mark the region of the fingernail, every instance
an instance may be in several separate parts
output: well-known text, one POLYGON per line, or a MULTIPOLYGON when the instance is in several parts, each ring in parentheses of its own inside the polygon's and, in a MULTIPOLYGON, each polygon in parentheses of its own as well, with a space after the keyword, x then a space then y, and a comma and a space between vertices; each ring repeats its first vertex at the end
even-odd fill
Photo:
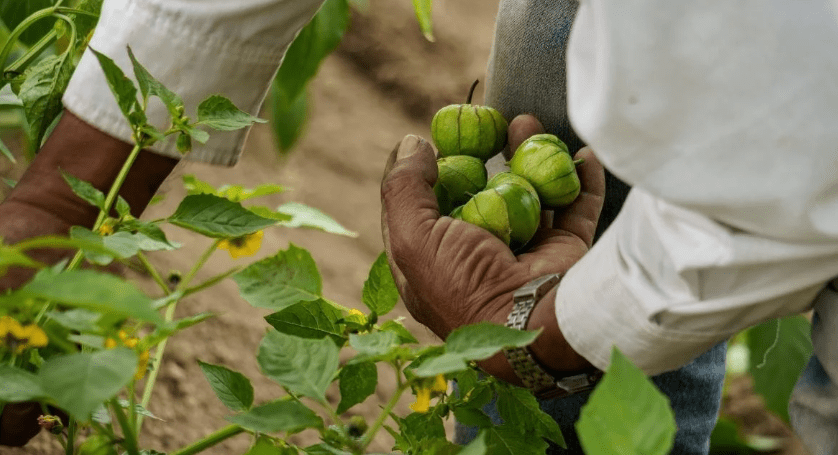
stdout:
POLYGON ((397 159, 402 160, 407 158, 413 155, 418 149, 420 142, 420 138, 414 135, 407 135, 402 141, 399 147, 397 154, 397 159))

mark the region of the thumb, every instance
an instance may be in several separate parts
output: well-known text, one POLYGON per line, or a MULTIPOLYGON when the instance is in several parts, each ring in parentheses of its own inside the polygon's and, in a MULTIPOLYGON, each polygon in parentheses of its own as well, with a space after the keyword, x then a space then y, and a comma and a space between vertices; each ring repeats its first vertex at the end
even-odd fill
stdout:
POLYGON ((427 237, 435 222, 439 217, 439 208, 432 186, 436 182, 438 169, 434 153, 430 143, 417 136, 407 135, 392 152, 386 168, 381 187, 382 209, 382 230, 388 255, 392 258, 392 249, 411 245, 427 237))

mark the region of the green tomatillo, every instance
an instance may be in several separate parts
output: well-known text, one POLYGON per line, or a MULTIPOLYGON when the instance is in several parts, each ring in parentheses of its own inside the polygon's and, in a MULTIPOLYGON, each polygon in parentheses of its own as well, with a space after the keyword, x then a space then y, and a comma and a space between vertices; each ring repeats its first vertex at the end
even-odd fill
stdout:
POLYGON ((432 137, 440 156, 469 155, 486 161, 504 149, 507 139, 508 123, 498 111, 490 107, 471 104, 472 97, 478 81, 475 81, 470 90, 466 103, 446 106, 437 112, 433 118, 431 126, 432 137))
POLYGON ((533 196, 526 187, 511 183, 504 183, 493 188, 482 191, 474 196, 464 205, 460 214, 462 220, 483 228, 487 230, 510 246, 514 252, 529 243, 538 228, 540 220, 541 208, 538 198, 533 196))
POLYGON ((474 157, 463 155, 442 157, 437 161, 438 169, 438 179, 433 188, 440 207, 440 214, 445 215, 450 213, 452 209, 467 202, 471 196, 483 190, 487 182, 487 172, 482 161, 474 157))
POLYGON ((544 205, 550 207, 562 207, 571 204, 579 194, 581 189, 580 181, 576 171, 576 165, 581 164, 582 160, 575 162, 569 153, 566 145, 554 135, 548 134, 539 134, 530 137, 519 146, 509 164, 512 172, 524 178, 532 184, 544 205))

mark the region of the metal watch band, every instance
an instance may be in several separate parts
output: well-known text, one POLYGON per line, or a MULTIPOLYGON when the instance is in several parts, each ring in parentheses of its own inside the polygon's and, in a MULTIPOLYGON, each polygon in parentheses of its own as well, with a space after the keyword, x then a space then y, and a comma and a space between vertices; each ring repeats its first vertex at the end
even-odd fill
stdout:
MULTIPOLYGON (((555 378, 544 370, 535 360, 527 347, 521 348, 510 348, 503 351, 514 371, 524 384, 539 399, 555 398, 569 395, 589 390, 593 388, 603 374, 598 369, 571 376, 560 378, 555 378)), ((513 294, 514 306, 508 317, 506 327, 525 330, 529 319, 536 304, 547 292, 558 284, 561 278, 562 274, 553 274, 538 278, 524 285, 513 294)))

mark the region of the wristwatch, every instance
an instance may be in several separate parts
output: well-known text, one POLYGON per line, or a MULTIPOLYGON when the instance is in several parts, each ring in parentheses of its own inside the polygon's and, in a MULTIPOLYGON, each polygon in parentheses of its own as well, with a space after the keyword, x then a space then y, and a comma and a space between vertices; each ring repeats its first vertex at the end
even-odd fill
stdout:
MULTIPOLYGON (((527 347, 503 349, 504 354, 517 375, 526 387, 539 399, 558 398, 593 389, 603 373, 599 370, 594 369, 570 376, 557 378, 546 372, 542 366, 538 364, 527 347)), ((525 331, 533 309, 540 299, 559 283, 562 274, 553 274, 538 278, 524 285, 513 294, 514 306, 508 317, 506 326, 525 331)))

